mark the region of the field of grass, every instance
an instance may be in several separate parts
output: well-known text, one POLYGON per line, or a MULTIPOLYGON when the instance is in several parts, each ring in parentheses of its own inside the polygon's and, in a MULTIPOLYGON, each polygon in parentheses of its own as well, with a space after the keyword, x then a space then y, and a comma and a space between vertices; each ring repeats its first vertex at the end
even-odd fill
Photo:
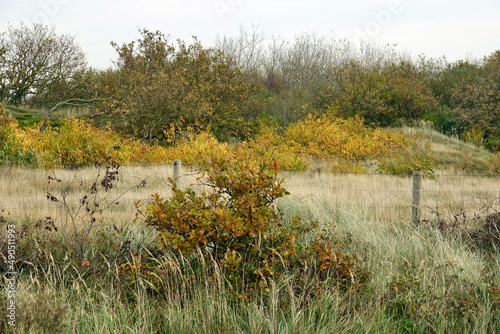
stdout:
MULTIPOLYGON (((107 170, 93 167, 76 170, 56 170, 48 172, 17 167, 3 167, 0 174, 2 221, 2 236, 6 236, 6 224, 16 224, 17 242, 16 328, 8 326, 6 306, 0 309, 0 329, 18 333, 310 333, 496 333, 500 327, 500 276, 499 233, 484 228, 486 222, 500 223, 492 214, 500 210, 500 178, 439 173, 436 177, 424 179, 423 221, 418 227, 411 224, 411 178, 380 175, 338 174, 311 172, 282 174, 289 196, 279 200, 278 206, 287 221, 296 215, 315 221, 327 232, 336 230, 339 238, 347 240, 345 251, 358 257, 367 278, 359 286, 346 290, 327 277, 318 282, 318 272, 310 269, 297 286, 297 273, 291 272, 270 283, 270 289, 256 294, 250 299, 238 298, 223 273, 223 269, 200 254, 187 257, 155 248, 156 231, 143 225, 140 220, 134 223, 134 202, 140 199, 146 203, 152 193, 171 194, 166 178, 171 176, 171 165, 119 167, 118 178, 107 191, 103 188, 92 194, 92 183, 101 180, 107 170), (92 196, 103 210, 94 223, 81 205, 84 195, 92 196), (83 243, 74 243, 75 227, 79 231, 92 226, 83 243), (160 269, 154 276, 134 275, 148 265, 160 269)), ((182 184, 200 191, 203 187, 196 184, 197 170, 185 169, 182 184)), ((2 256, 6 254, 6 242, 2 241, 2 256)), ((1 298, 4 306, 7 300, 4 291, 1 298)))
POLYGON ((498 163, 499 157, 483 147, 458 139, 460 138, 445 135, 435 130, 432 126, 425 125, 418 127, 407 127, 394 130, 399 131, 406 135, 420 136, 432 144, 432 149, 439 162, 438 168, 442 174, 485 174, 493 172, 498 174, 498 163))
MULTIPOLYGON (((287 200, 294 198, 306 205, 316 202, 324 202, 327 208, 364 215, 377 221, 402 223, 411 221, 412 185, 412 178, 377 174, 340 174, 314 170, 303 172, 283 172, 282 176, 285 180, 285 187, 291 194, 287 200)), ((28 222, 42 217, 51 216, 62 224, 65 220, 66 211, 60 203, 47 200, 47 192, 61 199, 65 198, 69 207, 77 209, 79 201, 84 195, 89 193, 93 183, 105 174, 105 167, 89 167, 76 170, 66 169, 58 169, 47 171, 18 167, 3 167, 0 179, 3 191, 0 197, 1 208, 7 211, 17 220, 28 222), (56 177, 60 182, 48 180, 56 177)), ((422 215, 424 220, 433 220, 439 214, 448 219, 458 214, 471 218, 488 214, 500 209, 500 178, 496 176, 455 174, 444 170, 431 177, 424 178, 422 188, 423 192, 422 215)), ((98 196, 101 202, 110 207, 103 211, 103 220, 110 223, 128 222, 135 212, 134 202, 138 200, 147 201, 153 193, 157 192, 165 197, 171 193, 167 179, 172 176, 172 168, 171 164, 153 166, 123 166, 118 169, 119 174, 113 188, 98 196)), ((181 181, 184 186, 200 190, 195 179, 202 174, 193 166, 188 166, 184 171, 181 181)), ((319 214, 326 208, 314 208, 319 214)), ((317 220, 324 220, 320 215, 317 220)))

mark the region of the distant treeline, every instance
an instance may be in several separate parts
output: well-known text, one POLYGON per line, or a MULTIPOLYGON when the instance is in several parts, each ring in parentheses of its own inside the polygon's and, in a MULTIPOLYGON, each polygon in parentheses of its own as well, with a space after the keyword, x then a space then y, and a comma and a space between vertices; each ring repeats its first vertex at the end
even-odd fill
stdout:
POLYGON ((412 57, 399 53, 392 46, 354 45, 346 41, 313 34, 300 34, 292 42, 280 37, 269 37, 255 29, 241 29, 238 35, 218 38, 213 47, 205 47, 195 37, 190 44, 180 40, 172 42, 171 38, 158 31, 139 30, 139 39, 121 45, 111 42, 118 56, 108 70, 97 70, 88 66, 83 52, 72 36, 55 34, 55 28, 41 25, 25 26, 10 26, 0 37, 0 101, 53 111, 68 105, 92 107, 95 124, 109 124, 119 130, 151 142, 156 140, 161 142, 167 131, 189 127, 208 129, 220 140, 242 139, 253 137, 263 123, 285 127, 302 119, 309 114, 324 114, 344 118, 361 117, 368 126, 396 126, 424 121, 432 122, 439 131, 466 139, 496 151, 500 150, 500 49, 480 60, 470 59, 449 62, 444 58, 412 57))

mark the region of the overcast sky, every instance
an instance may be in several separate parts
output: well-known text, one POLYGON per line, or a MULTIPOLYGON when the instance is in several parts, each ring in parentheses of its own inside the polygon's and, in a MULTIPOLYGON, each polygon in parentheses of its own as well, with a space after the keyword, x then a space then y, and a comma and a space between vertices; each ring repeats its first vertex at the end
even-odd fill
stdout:
POLYGON ((355 42, 369 40, 382 44, 397 44, 397 50, 415 55, 424 54, 430 57, 445 56, 450 61, 472 57, 481 58, 500 48, 500 0, 451 1, 447 0, 281 0, 142 0, 0 0, 0 31, 5 31, 8 24, 17 25, 22 21, 26 23, 43 23, 56 26, 58 33, 74 35, 86 54, 90 66, 106 69, 116 57, 110 41, 121 43, 135 40, 139 37, 138 28, 145 28, 151 31, 159 30, 167 35, 190 42, 193 35, 197 36, 205 46, 209 46, 217 36, 236 35, 241 27, 249 29, 254 25, 267 35, 273 34, 288 38, 303 32, 332 35, 339 39, 345 39, 355 42))

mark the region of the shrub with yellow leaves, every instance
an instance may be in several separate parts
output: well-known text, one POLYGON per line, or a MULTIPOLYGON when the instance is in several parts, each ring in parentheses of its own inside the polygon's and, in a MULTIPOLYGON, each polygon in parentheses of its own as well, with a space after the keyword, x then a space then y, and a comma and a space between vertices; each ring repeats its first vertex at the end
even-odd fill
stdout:
MULTIPOLYGON (((149 146, 136 139, 124 136, 108 128, 100 129, 81 119, 69 118, 63 121, 60 127, 48 126, 43 132, 39 130, 39 124, 23 129, 17 127, 17 122, 11 121, 2 127, 2 146, 0 150, 0 159, 7 162, 22 163, 27 163, 48 168, 58 166, 74 168, 89 164, 103 164, 109 159, 121 164, 148 163, 161 163, 167 160, 166 150, 158 145, 149 146)), ((2 122, 6 122, 4 117, 2 122)))
POLYGON ((293 124, 283 132, 283 138, 294 151, 300 154, 333 162, 332 171, 348 172, 352 171, 361 172, 365 171, 361 163, 376 160, 380 162, 380 171, 395 174, 406 173, 410 170, 420 170, 430 172, 435 165, 435 160, 430 154, 430 148, 418 140, 407 137, 400 133, 396 133, 378 128, 372 129, 366 127, 362 118, 356 117, 347 119, 343 119, 332 116, 322 115, 318 116, 308 115, 305 119, 293 124))
POLYGON ((250 291, 269 291, 269 281, 277 278, 286 273, 303 272, 308 266, 317 264, 321 272, 334 272, 339 283, 348 285, 361 279, 358 258, 344 254, 343 245, 329 235, 317 233, 317 223, 302 220, 297 216, 287 222, 274 206, 276 200, 289 194, 283 186, 283 179, 278 178, 279 170, 276 161, 251 157, 232 157, 212 156, 204 161, 201 166, 205 174, 200 180, 210 191, 199 194, 191 189, 181 190, 172 184, 173 196, 166 199, 154 194, 150 205, 144 209, 138 206, 137 220, 142 217, 147 225, 156 228, 161 234, 158 246, 187 256, 197 254, 199 250, 218 264, 237 293, 241 293, 246 296, 250 291), (342 261, 334 261, 334 256, 342 256, 342 261))

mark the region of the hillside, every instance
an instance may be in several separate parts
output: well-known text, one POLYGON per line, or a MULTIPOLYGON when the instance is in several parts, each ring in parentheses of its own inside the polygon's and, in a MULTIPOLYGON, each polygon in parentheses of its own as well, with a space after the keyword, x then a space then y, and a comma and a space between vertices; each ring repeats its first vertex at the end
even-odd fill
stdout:
POLYGON ((496 154, 482 147, 470 142, 466 142, 455 136, 448 136, 437 131, 430 126, 424 126, 422 127, 406 127, 399 130, 408 135, 420 136, 432 144, 432 149, 438 161, 437 169, 443 172, 456 173, 462 174, 465 173, 486 173, 499 174, 500 155, 497 152, 496 154))

